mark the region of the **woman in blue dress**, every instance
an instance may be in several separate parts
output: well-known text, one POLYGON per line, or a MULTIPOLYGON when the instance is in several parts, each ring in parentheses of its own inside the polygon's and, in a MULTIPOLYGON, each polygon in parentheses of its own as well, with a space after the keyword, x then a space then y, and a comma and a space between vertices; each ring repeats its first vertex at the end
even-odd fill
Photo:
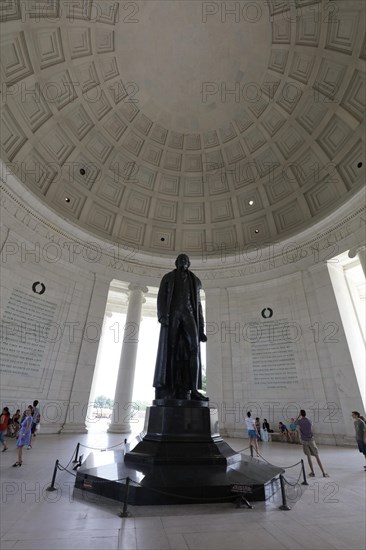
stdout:
POLYGON ((21 424, 21 426, 16 444, 18 452, 18 461, 12 465, 14 467, 20 467, 22 464, 22 456, 23 448, 26 444, 27 447, 30 443, 32 422, 32 409, 28 407, 26 410, 26 415, 24 419, 21 424))

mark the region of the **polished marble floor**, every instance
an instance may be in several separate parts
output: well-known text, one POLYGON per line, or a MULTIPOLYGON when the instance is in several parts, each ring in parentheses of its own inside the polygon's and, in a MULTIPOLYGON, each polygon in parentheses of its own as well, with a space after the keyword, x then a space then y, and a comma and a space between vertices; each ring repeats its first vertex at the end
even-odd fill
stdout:
MULTIPOLYGON (((128 507, 128 517, 119 517, 122 507, 120 503, 100 499, 92 495, 73 495, 74 476, 67 471, 58 471, 56 480, 57 492, 48 492, 55 461, 59 459, 61 466, 67 466, 78 442, 86 446, 80 448, 85 456, 93 450, 109 447, 122 448, 124 436, 96 431, 87 435, 39 435, 34 442, 33 449, 24 451, 22 468, 11 468, 16 459, 15 441, 8 438, 9 450, 1 454, 1 550, 81 549, 166 550, 312 549, 325 550, 331 549, 356 550, 365 549, 365 481, 364 460, 355 447, 320 446, 321 459, 330 477, 324 480, 316 466, 316 478, 309 478, 309 486, 296 485, 299 473, 299 466, 287 470, 286 476, 293 486, 287 486, 287 497, 291 510, 280 511, 281 497, 279 492, 271 501, 254 503, 254 509, 236 508, 231 504, 201 504, 165 506, 128 507)), ((301 446, 284 443, 261 443, 260 453, 267 460, 279 466, 291 466, 302 458, 301 446)), ((228 443, 237 451, 247 447, 247 440, 227 439, 228 443)))

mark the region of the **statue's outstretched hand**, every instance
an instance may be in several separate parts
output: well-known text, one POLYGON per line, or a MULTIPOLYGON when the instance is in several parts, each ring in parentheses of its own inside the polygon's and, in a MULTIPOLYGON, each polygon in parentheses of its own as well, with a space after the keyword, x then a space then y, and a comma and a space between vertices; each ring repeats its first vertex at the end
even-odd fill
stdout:
POLYGON ((199 338, 200 342, 207 342, 207 337, 204 333, 200 333, 199 338))

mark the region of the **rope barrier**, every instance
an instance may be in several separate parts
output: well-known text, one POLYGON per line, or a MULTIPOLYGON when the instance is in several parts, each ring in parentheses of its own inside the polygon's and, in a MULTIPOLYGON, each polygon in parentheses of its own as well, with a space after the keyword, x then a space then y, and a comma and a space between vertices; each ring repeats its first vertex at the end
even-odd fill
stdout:
MULTIPOLYGON (((93 479, 93 484, 101 484, 106 483, 128 481, 135 484, 135 485, 151 491, 162 495, 167 496, 178 498, 182 498, 182 494, 168 492, 155 488, 143 486, 140 482, 129 477, 124 477, 111 480, 105 480, 93 479)), ((184 496, 185 499, 189 500, 202 502, 202 498, 207 502, 216 501, 217 503, 217 498, 213 497, 194 497, 184 496)), ((58 460, 56 460, 55 470, 65 471, 72 475, 76 477, 75 473, 69 470, 60 464, 58 460)), ((234 493, 225 497, 219 497, 229 501, 236 499, 238 494, 234 493)), ((260 491, 260 488, 254 489, 253 487, 252 492, 254 494, 260 491)), ((51 485, 54 485, 55 479, 53 479, 51 485)))
MULTIPOLYGON (((103 452, 113 449, 122 445, 122 443, 121 442, 117 444, 110 447, 102 448, 91 447, 78 442, 76 446, 76 448, 71 458, 66 467, 67 468, 70 464, 71 462, 76 463, 80 462, 78 456, 80 447, 82 447, 88 449, 95 450, 103 452)), ((123 445, 126 445, 128 439, 124 439, 123 445)))
MULTIPOLYGON (((126 482, 125 489, 125 495, 123 511, 121 511, 121 517, 127 517, 128 513, 127 508, 130 483, 160 495, 166 496, 179 499, 183 498, 188 501, 197 502, 217 502, 217 497, 195 497, 174 493, 151 487, 144 486, 138 481, 128 477, 111 480, 106 480, 92 479, 93 484, 117 482, 126 482)), ((100 451, 104 451, 118 447, 123 443, 120 443, 108 448, 97 448, 78 443, 74 452, 66 467, 60 464, 59 460, 56 460, 50 487, 47 488, 47 491, 56 491, 55 484, 57 470, 67 472, 76 478, 77 474, 67 469, 71 462, 78 462, 81 467, 81 461, 78 456, 80 446, 89 449, 100 451)), ((299 481, 302 473, 304 478, 303 485, 307 485, 305 470, 303 460, 292 465, 286 466, 274 466, 286 470, 290 469, 301 464, 302 469, 296 482, 292 483, 286 479, 282 473, 279 476, 282 499, 282 505, 279 509, 286 510, 290 510, 287 504, 285 486, 286 484, 291 487, 295 487, 299 485, 299 481)), ((220 497, 220 501, 234 501, 240 498, 240 490, 229 495, 220 497)), ((250 494, 254 495, 263 490, 260 488, 255 488, 248 483, 244 485, 250 486, 250 494)), ((249 446, 235 452, 240 454, 249 449, 252 451, 252 446, 249 446)), ((265 462, 273 466, 268 460, 258 453, 260 458, 265 462)), ((243 499, 250 509, 252 507, 245 498, 243 499)), ((241 485, 233 483, 231 488, 241 485)), ((124 444, 128 441, 125 439, 124 444)))
POLYGON ((294 483, 290 483, 284 476, 284 481, 290 486, 295 487, 293 486, 297 486, 299 485, 299 481, 302 474, 302 471, 300 471, 300 473, 296 482, 294 483))
POLYGON ((76 478, 76 474, 73 472, 67 469, 67 467, 64 467, 59 463, 58 462, 57 469, 61 471, 65 471, 67 472, 76 478))
POLYGON ((110 447, 102 448, 98 448, 85 445, 81 443, 78 443, 78 445, 88 449, 95 450, 103 451, 107 451, 109 450, 126 444, 127 440, 125 439, 123 443, 119 443, 110 447))
POLYGON ((302 461, 300 459, 300 461, 292 465, 285 467, 282 468, 284 469, 290 469, 300 464, 301 464, 302 461))
POLYGON ((275 465, 271 463, 264 457, 259 453, 258 453, 260 457, 261 458, 268 464, 269 464, 278 468, 281 468, 285 470, 292 468, 302 463, 303 461, 301 460, 298 462, 292 465, 288 466, 281 466, 275 465))
MULTIPOLYGON (((129 477, 125 477, 112 480, 105 480, 93 479, 92 482, 94 485, 115 482, 126 482, 125 489, 124 507, 120 514, 121 517, 128 517, 128 511, 127 509, 130 483, 156 494, 182 500, 182 498, 187 501, 203 503, 202 501, 209 503, 217 502, 217 497, 194 497, 171 492, 152 487, 143 486, 141 483, 134 479, 129 477)), ((244 490, 242 496, 240 491, 233 491, 234 486, 239 484, 232 483, 232 494, 225 496, 220 496, 220 502, 226 501, 229 502, 236 501, 239 507, 241 497, 248 508, 252 508, 249 502, 243 496, 245 492, 244 490)), ((286 499, 285 484, 292 486, 297 486, 301 475, 301 473, 295 485, 287 481, 281 473, 279 477, 283 504, 279 509, 286 510, 290 510, 287 504, 286 499)), ((55 483, 57 470, 67 472, 76 478, 76 474, 65 467, 56 459, 51 485, 46 491, 56 491, 55 483)), ((255 488, 251 486, 250 494, 254 496, 263 489, 259 488, 255 488)))
POLYGON ((65 468, 68 468, 69 465, 73 462, 73 463, 78 462, 77 457, 78 453, 79 443, 78 443, 75 450, 70 459, 68 463, 65 468), (73 459, 74 457, 74 461, 73 459))
MULTIPOLYGON (((93 484, 103 483, 118 482, 126 481, 126 487, 127 499, 125 499, 124 508, 122 513, 121 511, 121 517, 126 517, 128 514, 126 507, 127 506, 129 483, 131 482, 138 486, 143 487, 141 483, 128 477, 111 480, 103 480, 93 479, 93 484)), ((46 490, 51 491, 56 490, 55 486, 56 474, 57 470, 61 471, 65 471, 71 475, 76 478, 76 474, 69 470, 65 467, 60 464, 58 460, 56 460, 55 466, 51 483, 51 486, 46 490)), ((150 487, 144 487, 144 488, 161 495, 168 496, 175 498, 181 499, 183 495, 164 491, 150 487)), ((202 498, 206 502, 217 502, 217 498, 212 497, 196 497, 184 496, 185 499, 193 501, 202 502, 202 498)), ((226 497, 220 497, 220 500, 224 500, 231 501, 237 498, 237 494, 233 493, 233 494, 226 497)))
MULTIPOLYGON (((57 470, 61 471, 65 471, 75 477, 77 476, 72 471, 68 470, 68 466, 69 466, 72 460, 72 458, 71 458, 68 463, 66 467, 62 466, 57 458, 57 460, 56 460, 52 477, 51 484, 46 490, 49 491, 56 491, 55 484, 57 470)), ((74 457, 74 452, 73 455, 74 457)))
POLYGON ((266 463, 276 467, 281 468, 284 470, 288 470, 297 466, 301 463, 301 470, 298 477, 297 481, 294 483, 289 482, 282 473, 279 476, 280 484, 282 499, 282 504, 280 507, 281 510, 289 510, 291 509, 287 504, 286 498, 285 483, 291 487, 296 487, 300 485, 299 482, 302 475, 303 479, 302 485, 308 485, 305 472, 304 463, 303 459, 292 465, 286 466, 276 466, 271 463, 258 453, 261 459, 263 459, 266 463))

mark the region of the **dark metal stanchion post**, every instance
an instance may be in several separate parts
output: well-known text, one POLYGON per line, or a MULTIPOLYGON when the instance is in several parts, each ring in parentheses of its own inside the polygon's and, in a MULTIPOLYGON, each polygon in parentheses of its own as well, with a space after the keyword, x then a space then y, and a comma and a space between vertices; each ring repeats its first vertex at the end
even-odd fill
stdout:
POLYGON ((253 445, 250 445, 250 454, 252 458, 253 456, 253 445))
POLYGON ((306 476, 304 462, 302 458, 301 460, 301 465, 303 477, 303 480, 302 485, 308 485, 307 479, 306 476))
POLYGON ((78 462, 78 458, 80 443, 77 443, 76 449, 75 452, 75 456, 73 462, 73 463, 77 463, 78 462))
POLYGON ((121 513, 120 512, 120 517, 128 517, 129 514, 127 508, 128 503, 129 491, 130 478, 128 476, 126 479, 125 491, 125 495, 123 509, 121 513))
POLYGON ((52 478, 51 485, 45 490, 49 491, 53 491, 58 490, 54 487, 56 476, 57 471, 59 462, 58 458, 55 463, 55 465, 52 478))
POLYGON ((279 508, 279 509, 284 510, 291 510, 291 509, 287 504, 286 496, 284 479, 282 474, 281 473, 279 477, 280 481, 281 491, 282 500, 282 504, 279 508))

